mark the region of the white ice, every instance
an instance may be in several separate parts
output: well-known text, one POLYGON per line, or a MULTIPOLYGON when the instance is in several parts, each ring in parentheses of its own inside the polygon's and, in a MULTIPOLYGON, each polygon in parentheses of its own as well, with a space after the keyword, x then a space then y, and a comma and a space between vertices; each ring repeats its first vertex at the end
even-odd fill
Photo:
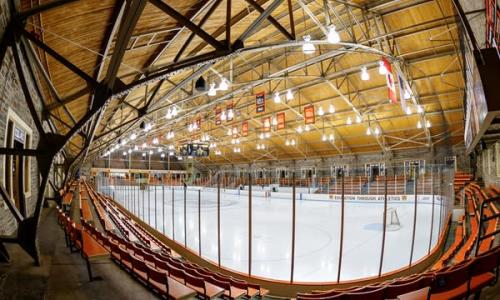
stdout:
MULTIPOLYGON (((110 186, 102 189, 112 195, 128 209, 162 233, 184 245, 196 252, 200 251, 199 246, 198 215, 201 219, 201 256, 214 262, 218 262, 217 223, 217 192, 202 190, 200 194, 202 211, 198 212, 198 190, 188 190, 184 201, 184 191, 178 188, 172 193, 171 187, 150 186, 148 191, 139 190, 137 186, 110 186), (184 215, 186 215, 186 240, 184 236, 184 215), (174 199, 172 207, 172 194, 174 199)), ((341 202, 333 200, 296 200, 296 228, 294 282, 336 282, 338 275, 341 221, 341 202)), ((279 280, 290 280, 292 244, 292 203, 291 198, 252 197, 252 275, 279 280)), ((344 228, 340 280, 349 280, 378 275, 382 247, 384 202, 374 201, 345 201, 344 228)), ((221 237, 221 265, 248 274, 249 196, 234 195, 235 191, 222 190, 220 215, 221 237)), ((402 227, 395 231, 386 231, 385 245, 381 273, 389 272, 409 265, 411 253, 415 202, 411 200, 389 202, 388 207, 395 207, 402 227)), ((434 198, 434 205, 429 201, 418 201, 417 206, 415 238, 412 262, 416 261, 425 256, 436 243, 444 222, 443 213, 440 200, 434 198)))

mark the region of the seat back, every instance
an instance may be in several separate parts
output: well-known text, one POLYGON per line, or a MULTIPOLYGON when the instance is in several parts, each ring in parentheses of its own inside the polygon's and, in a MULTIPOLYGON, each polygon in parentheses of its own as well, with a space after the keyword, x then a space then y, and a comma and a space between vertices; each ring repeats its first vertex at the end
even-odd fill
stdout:
POLYGON ((438 293, 444 291, 453 289, 460 286, 464 283, 468 282, 470 270, 471 263, 470 262, 455 268, 443 272, 439 272, 435 274, 435 278, 432 283, 431 288, 431 293, 438 293))
POLYGON ((168 266, 169 268, 169 273, 170 275, 181 279, 185 281, 185 275, 184 271, 176 267, 169 264, 168 266))
POLYGON ((370 289, 366 291, 357 291, 347 292, 344 294, 340 294, 345 296, 340 298, 344 299, 355 300, 363 300, 367 299, 374 300, 384 300, 385 298, 385 290, 386 288, 387 287, 383 286, 376 289, 370 289))
POLYGON ((145 262, 140 258, 134 255, 132 256, 131 257, 132 261, 132 265, 133 269, 142 272, 147 272, 147 270, 145 262))
POLYGON ((168 265, 166 261, 156 256, 154 258, 154 263, 156 267, 162 270, 168 271, 168 265))
POLYGON ((397 296, 431 285, 434 276, 429 275, 425 275, 412 281, 400 283, 393 283, 386 286, 385 297, 390 299, 397 298, 397 296))
POLYGON ((471 276, 479 275, 480 274, 493 271, 498 265, 498 251, 489 251, 479 256, 478 256, 473 260, 471 268, 471 276))
POLYGON ((185 272, 184 277, 185 275, 185 283, 194 287, 200 288, 203 289, 203 293, 206 294, 205 285, 205 280, 201 277, 195 276, 185 272))
POLYGON ((132 262, 132 258, 128 250, 124 249, 120 247, 119 246, 120 257, 120 261, 124 262, 123 261, 131 263, 132 262))

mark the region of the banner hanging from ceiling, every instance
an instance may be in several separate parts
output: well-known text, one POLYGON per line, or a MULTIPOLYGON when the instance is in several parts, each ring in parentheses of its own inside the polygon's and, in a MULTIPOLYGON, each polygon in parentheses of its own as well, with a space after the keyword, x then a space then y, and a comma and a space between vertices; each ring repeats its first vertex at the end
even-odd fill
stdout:
POLYGON ((278 130, 286 128, 285 127, 285 113, 283 112, 281 112, 276 115, 277 123, 277 128, 278 130))
POLYGON ((221 107, 217 106, 215 109, 215 125, 219 126, 220 124, 221 126, 221 115, 222 111, 221 107))
POLYGON ((402 76, 398 72, 398 81, 399 85, 400 99, 402 109, 406 114, 407 109, 406 98, 406 90, 405 86, 406 82, 404 81, 402 76))
POLYGON ((382 62, 386 70, 386 79, 388 90, 388 94, 390 102, 394 104, 397 103, 397 97, 395 84, 394 77, 392 73, 392 69, 391 65, 385 57, 382 57, 382 62))
POLYGON ((271 127, 271 119, 270 117, 266 117, 262 119, 263 127, 263 131, 266 132, 270 131, 271 127))
POLYGON ((248 121, 244 121, 242 124, 242 136, 246 137, 248 134, 248 121))
POLYGON ((314 124, 315 122, 315 112, 314 107, 313 105, 309 105, 304 107, 304 118, 305 124, 314 124))
POLYGON ((256 113, 260 113, 265 112, 265 92, 260 92, 255 95, 256 99, 256 113))

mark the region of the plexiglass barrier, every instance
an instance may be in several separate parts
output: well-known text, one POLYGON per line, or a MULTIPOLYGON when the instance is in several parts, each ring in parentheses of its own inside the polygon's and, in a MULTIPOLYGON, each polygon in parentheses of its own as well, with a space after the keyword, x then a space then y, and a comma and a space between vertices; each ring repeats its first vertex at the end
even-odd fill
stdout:
POLYGON ((172 179, 170 174, 150 174, 147 179, 128 174, 109 176, 100 175, 95 178, 98 191, 109 195, 136 216, 160 232, 204 258, 222 266, 248 275, 293 282, 336 282, 366 278, 409 267, 431 253, 446 225, 446 218, 451 209, 453 194, 453 170, 443 165, 414 165, 391 168, 372 167, 352 168, 348 170, 319 169, 275 171, 220 172, 207 177, 172 179))

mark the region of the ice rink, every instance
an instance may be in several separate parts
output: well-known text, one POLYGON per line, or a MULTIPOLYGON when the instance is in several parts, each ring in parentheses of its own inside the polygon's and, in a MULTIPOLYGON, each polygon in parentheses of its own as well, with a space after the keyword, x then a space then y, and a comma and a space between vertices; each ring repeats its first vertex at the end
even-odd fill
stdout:
MULTIPOLYGON (((135 186, 101 187, 101 191, 115 197, 121 204, 162 233, 193 250, 213 262, 218 262, 217 213, 217 192, 213 189, 188 189, 184 201, 184 189, 150 185, 145 191, 135 186), (201 235, 201 250, 199 241, 201 235)), ((388 201, 388 207, 396 209, 401 226, 398 230, 386 231, 384 254, 381 262, 384 202, 380 200, 346 200, 344 210, 344 229, 340 277, 341 281, 378 275, 380 263, 382 273, 409 266, 411 255, 415 205, 412 195, 405 201, 388 201)), ((338 281, 341 226, 341 200, 320 200, 296 200, 296 227, 294 281, 311 282, 338 281)), ((290 281, 292 244, 292 195, 288 198, 262 197, 254 195, 252 199, 252 275, 290 281)), ((225 267, 244 273, 249 272, 249 195, 238 195, 238 191, 221 189, 220 202, 220 245, 221 264, 225 267)), ((412 261, 414 262, 427 255, 437 241, 444 222, 440 198, 432 196, 418 200, 416 212, 416 227, 412 261)))

